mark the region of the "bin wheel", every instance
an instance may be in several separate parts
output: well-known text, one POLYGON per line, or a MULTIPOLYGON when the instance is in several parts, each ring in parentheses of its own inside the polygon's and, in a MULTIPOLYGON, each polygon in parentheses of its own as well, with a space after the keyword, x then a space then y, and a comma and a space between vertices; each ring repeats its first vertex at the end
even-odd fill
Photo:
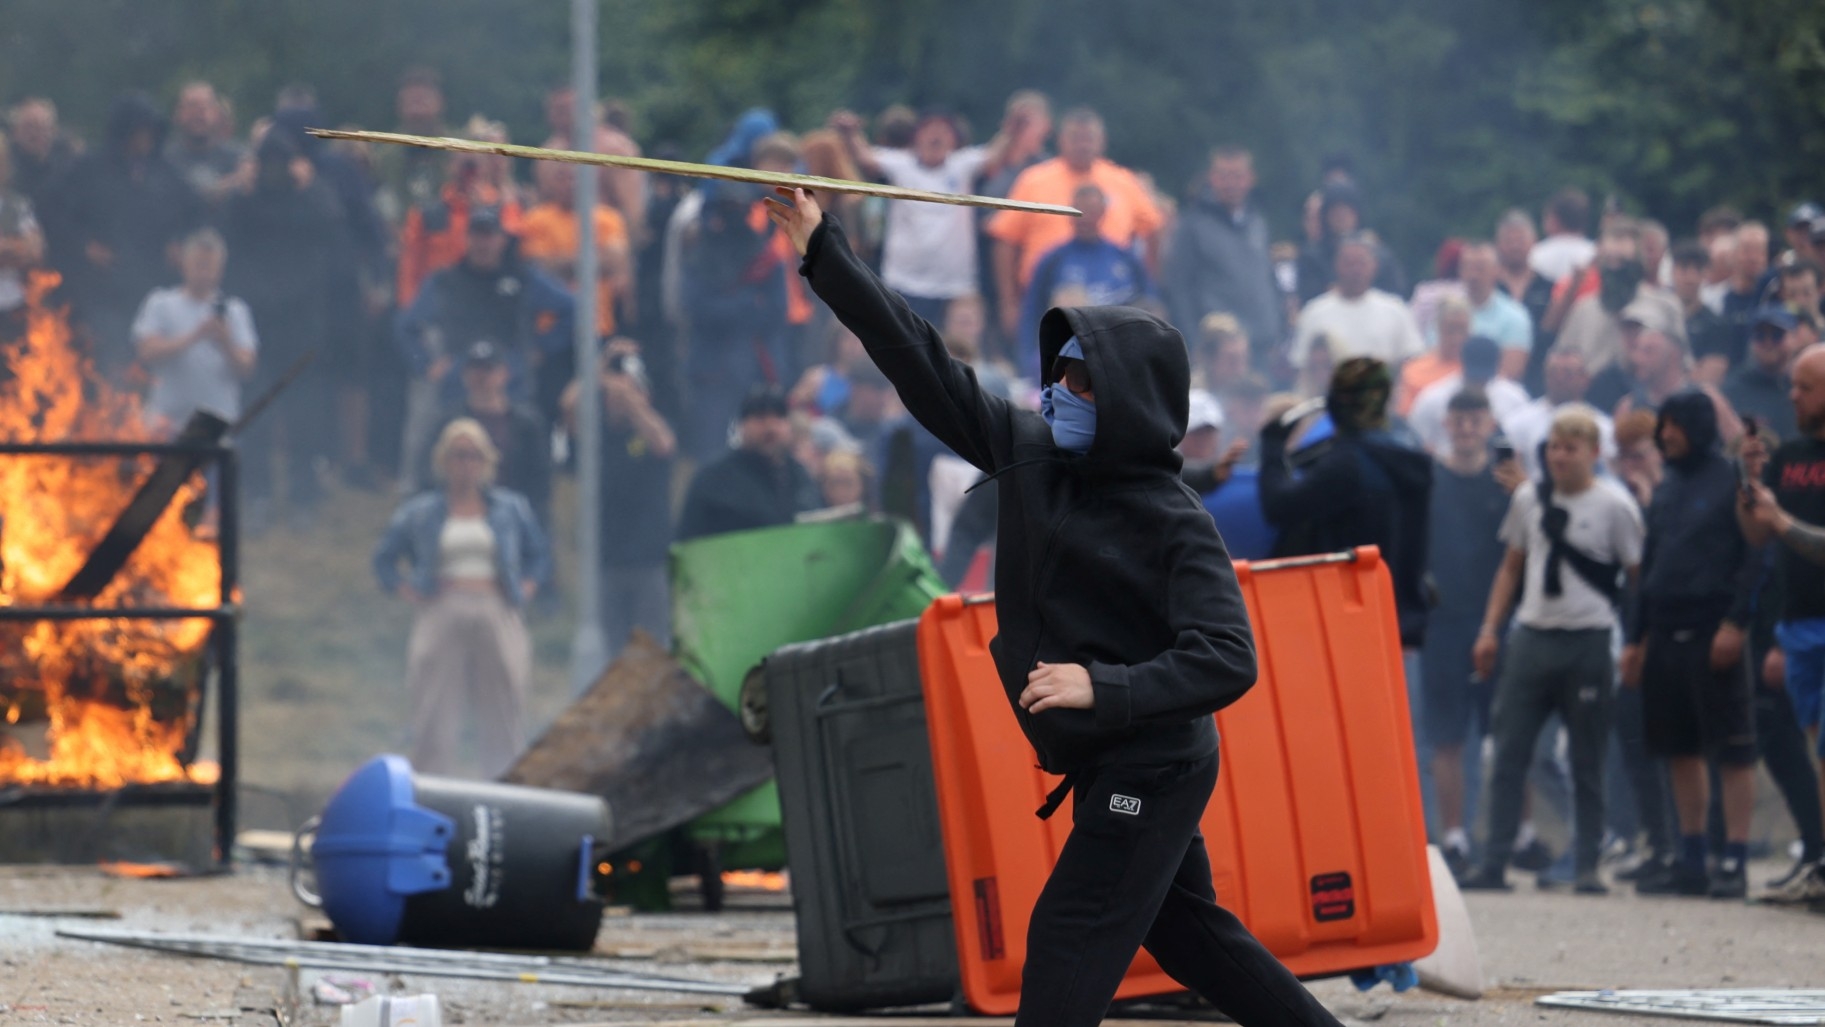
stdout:
POLYGON ((738 701, 738 717, 745 732, 756 744, 771 745, 770 721, 763 669, 756 665, 747 672, 740 687, 738 701))
POLYGON ((749 1005, 765 1009, 786 1009, 800 1002, 798 977, 780 977, 770 984, 752 990, 744 997, 744 1001, 749 1005))
POLYGON ((714 844, 699 844, 697 854, 700 892, 704 911, 713 913, 723 911, 725 900, 725 892, 719 848, 714 844))

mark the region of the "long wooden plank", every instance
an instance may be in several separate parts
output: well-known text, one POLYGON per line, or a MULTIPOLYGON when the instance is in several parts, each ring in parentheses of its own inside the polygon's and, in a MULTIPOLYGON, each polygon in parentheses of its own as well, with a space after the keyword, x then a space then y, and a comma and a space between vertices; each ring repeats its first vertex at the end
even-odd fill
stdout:
POLYGON ((763 185, 804 188, 809 191, 855 194, 905 200, 1076 217, 1082 212, 1073 207, 974 195, 944 193, 866 182, 647 158, 581 152, 445 137, 431 137, 389 132, 311 128, 306 131, 319 138, 408 146, 449 151, 632 169, 649 172, 736 181, 763 185))

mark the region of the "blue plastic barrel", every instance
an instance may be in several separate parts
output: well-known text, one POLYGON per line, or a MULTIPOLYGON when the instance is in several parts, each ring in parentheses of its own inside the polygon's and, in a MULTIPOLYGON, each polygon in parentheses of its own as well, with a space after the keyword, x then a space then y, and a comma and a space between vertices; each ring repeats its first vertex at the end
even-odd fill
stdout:
POLYGON ((604 904, 597 869, 610 828, 609 811, 600 797, 561 791, 415 775, 404 757, 382 754, 357 769, 334 794, 319 817, 310 850, 316 881, 316 899, 345 941, 362 944, 407 944, 587 950, 593 945, 604 904))

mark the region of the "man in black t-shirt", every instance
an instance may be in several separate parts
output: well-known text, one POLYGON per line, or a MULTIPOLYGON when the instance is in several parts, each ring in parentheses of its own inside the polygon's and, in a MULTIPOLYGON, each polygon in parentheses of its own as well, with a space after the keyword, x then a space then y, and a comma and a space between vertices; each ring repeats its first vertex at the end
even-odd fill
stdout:
MULTIPOLYGON (((673 429, 654 408, 638 345, 628 339, 613 339, 605 346, 597 380, 602 392, 600 506, 601 612, 608 655, 611 660, 621 652, 634 628, 644 629, 664 647, 670 645, 670 616, 667 556, 672 539, 671 486, 677 442, 673 429)), ((572 384, 561 400, 567 421, 574 417, 577 385, 572 384)))
MULTIPOLYGON (((1787 546, 1780 546, 1777 554, 1779 622, 1774 635, 1785 657, 1785 685, 1800 724, 1817 744, 1821 714, 1821 691, 1825 686, 1825 569, 1787 546)), ((1825 524, 1825 346, 1813 345, 1800 355, 1793 368, 1791 395, 1800 435, 1781 444, 1767 460, 1763 476, 1781 508, 1803 523, 1825 524)), ((1754 545, 1769 541, 1769 530, 1738 509, 1745 533, 1754 545)), ((1743 459, 1751 468, 1760 462, 1764 450, 1759 437, 1749 437, 1743 446, 1743 459)))
POLYGON ((1706 384, 1719 385, 1731 368, 1734 339, 1732 329, 1722 318, 1703 303, 1700 294, 1710 262, 1709 252, 1695 240, 1677 244, 1672 251, 1673 266, 1672 287, 1684 315, 1686 332, 1692 357, 1697 364, 1693 377, 1706 384))
POLYGON ((1468 825, 1474 818, 1467 780, 1480 782, 1481 740, 1486 730, 1491 683, 1476 674, 1470 656, 1483 615, 1478 603, 1485 599, 1506 551, 1497 533, 1510 505, 1510 485, 1524 477, 1510 448, 1502 465, 1492 464, 1490 442, 1496 427, 1485 392, 1469 387, 1450 398, 1445 424, 1450 447, 1434 468, 1430 501, 1428 569, 1437 593, 1422 650, 1425 737, 1432 743, 1434 792, 1441 849, 1453 872, 1461 876, 1471 868, 1468 825))
MULTIPOLYGON (((514 402, 509 393, 509 372, 503 350, 489 339, 473 343, 464 354, 459 377, 464 391, 460 401, 445 405, 428 440, 434 443, 445 425, 460 418, 473 418, 483 426, 500 454, 495 483, 526 496, 542 529, 550 533, 552 462, 549 423, 527 404, 514 402)), ((432 446, 428 444, 417 461, 421 481, 433 481, 432 446)))

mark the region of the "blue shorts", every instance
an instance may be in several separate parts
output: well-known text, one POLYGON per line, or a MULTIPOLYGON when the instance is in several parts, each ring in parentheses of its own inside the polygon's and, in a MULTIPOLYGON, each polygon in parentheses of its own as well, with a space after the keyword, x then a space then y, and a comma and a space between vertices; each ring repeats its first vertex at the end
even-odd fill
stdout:
POLYGON ((1820 726, 1822 692, 1825 692, 1825 618, 1781 622, 1775 629, 1775 638, 1785 655, 1785 687, 1801 728, 1811 730, 1820 726))

